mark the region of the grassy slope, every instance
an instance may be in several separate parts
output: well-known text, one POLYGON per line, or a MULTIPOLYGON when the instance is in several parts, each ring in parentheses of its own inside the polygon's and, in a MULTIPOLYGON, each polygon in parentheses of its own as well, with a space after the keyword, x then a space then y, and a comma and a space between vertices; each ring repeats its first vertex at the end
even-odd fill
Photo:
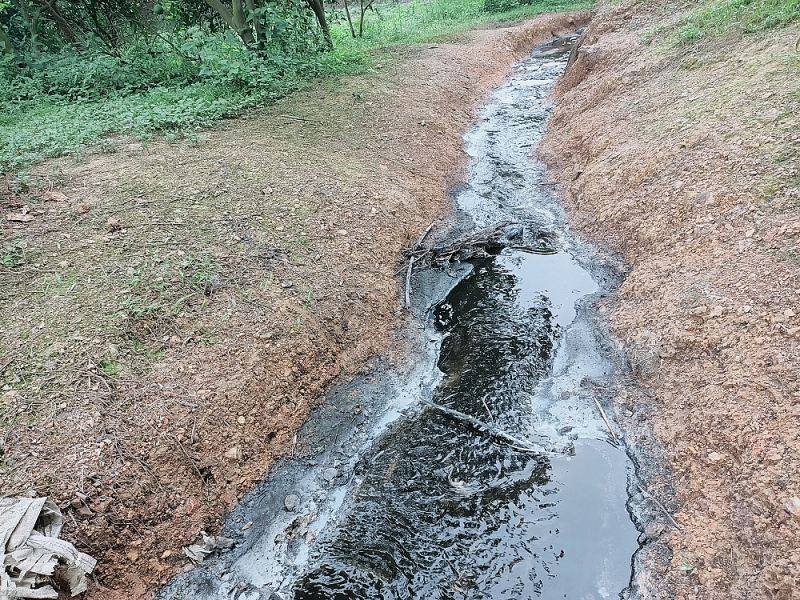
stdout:
MULTIPOLYGON (((156 131, 167 132, 169 136, 192 137, 199 128, 205 127, 220 119, 237 115, 246 109, 264 105, 305 84, 302 77, 287 77, 269 89, 234 90, 209 83, 198 83, 183 87, 165 88, 101 100, 69 102, 47 98, 3 107, 0 113, 0 171, 22 171, 37 161, 49 157, 72 154, 79 158, 83 146, 100 143, 105 151, 114 151, 113 143, 102 140, 112 134, 134 136, 146 142, 156 131)), ((535 4, 500 13, 483 11, 483 0, 420 0, 404 4, 380 5, 366 16, 363 38, 352 39, 345 22, 334 25, 335 51, 323 56, 313 70, 324 76, 358 71, 367 67, 370 55, 378 49, 404 44, 420 42, 487 22, 513 20, 542 13, 590 7, 591 0, 543 0, 535 4)))

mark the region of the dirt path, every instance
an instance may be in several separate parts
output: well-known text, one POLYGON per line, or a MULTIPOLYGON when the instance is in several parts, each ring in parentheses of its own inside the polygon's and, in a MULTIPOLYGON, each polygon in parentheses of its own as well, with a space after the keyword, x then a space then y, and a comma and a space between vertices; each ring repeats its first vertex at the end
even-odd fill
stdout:
POLYGON ((68 159, 38 167, 46 187, 25 192, 0 192, 2 213, 20 216, 3 231, 0 273, 0 363, 3 495, 33 492, 54 497, 67 514, 67 538, 100 560, 88 598, 144 598, 188 563, 180 550, 203 530, 214 531, 243 492, 266 474, 276 457, 290 453, 295 433, 329 384, 367 368, 377 354, 403 357, 403 343, 391 334, 403 316, 398 269, 401 249, 451 208, 447 190, 465 164, 461 138, 486 91, 500 82, 511 64, 536 43, 585 24, 588 13, 544 17, 514 28, 480 31, 405 50, 370 75, 317 84, 263 112, 230 122, 192 144, 125 145, 117 153, 91 155, 78 165, 68 159))
POLYGON ((673 560, 664 573, 653 572, 645 583, 653 598, 784 599, 800 597, 800 384, 798 366, 800 342, 800 82, 799 26, 743 38, 732 35, 695 48, 685 48, 658 33, 670 30, 683 13, 661 3, 624 3, 603 8, 593 21, 578 60, 562 83, 548 138, 541 152, 565 190, 565 201, 576 229, 622 253, 632 269, 610 314, 617 333, 626 344, 634 371, 653 399, 633 393, 618 399, 618 415, 630 432, 652 425, 665 448, 674 477, 678 503, 670 505, 683 529, 650 532, 668 537, 673 560))

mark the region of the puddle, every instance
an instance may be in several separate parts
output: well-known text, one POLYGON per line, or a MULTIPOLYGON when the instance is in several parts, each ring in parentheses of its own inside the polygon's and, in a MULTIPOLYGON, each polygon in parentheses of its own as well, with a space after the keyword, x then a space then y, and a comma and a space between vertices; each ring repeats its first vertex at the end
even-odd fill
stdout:
POLYGON ((608 289, 607 274, 592 262, 593 250, 569 234, 558 199, 543 185, 544 167, 530 157, 544 134, 549 107, 546 97, 564 67, 572 38, 537 48, 483 109, 481 122, 466 137, 467 152, 474 158, 469 178, 455 193, 456 206, 480 228, 513 221, 524 228, 519 247, 504 249, 495 256, 447 272, 429 271, 414 276, 421 350, 413 368, 404 374, 385 369, 334 391, 300 436, 310 452, 299 460, 290 461, 239 504, 225 530, 239 541, 238 548, 181 577, 159 593, 160 598, 209 598, 323 600, 344 599, 592 599, 629 597, 638 535, 626 508, 633 466, 597 409, 625 370, 592 312, 592 303, 608 289), (536 453, 508 442, 512 437, 544 450, 536 453))

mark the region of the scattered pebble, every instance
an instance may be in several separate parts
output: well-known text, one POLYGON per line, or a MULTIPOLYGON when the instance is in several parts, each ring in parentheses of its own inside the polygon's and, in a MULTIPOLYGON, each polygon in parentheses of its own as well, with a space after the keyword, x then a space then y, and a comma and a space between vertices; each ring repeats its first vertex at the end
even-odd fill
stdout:
POLYGON ((284 503, 286 510, 291 512, 295 510, 299 506, 300 502, 300 497, 294 494, 290 494, 285 498, 284 503))

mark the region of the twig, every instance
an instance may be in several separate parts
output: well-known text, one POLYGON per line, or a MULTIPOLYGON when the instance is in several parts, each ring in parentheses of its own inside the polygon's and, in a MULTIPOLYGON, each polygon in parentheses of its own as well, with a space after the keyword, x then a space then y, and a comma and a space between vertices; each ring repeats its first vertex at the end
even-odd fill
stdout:
POLYGON ((500 439, 510 444, 513 448, 524 451, 534 453, 551 455, 555 453, 528 441, 519 439, 504 431, 467 414, 440 405, 424 399, 421 401, 428 406, 437 410, 455 419, 466 423, 486 432, 490 435, 500 439))
POLYGON ((123 456, 123 461, 126 456, 134 459, 142 468, 155 482, 162 492, 166 493, 163 486, 160 481, 160 479, 147 463, 135 454, 127 450, 127 448, 120 442, 119 438, 115 435, 114 438, 116 450, 123 456))
POLYGON ((662 504, 653 496, 648 492, 641 486, 637 485, 637 487, 641 493, 653 501, 657 507, 661 510, 670 522, 678 529, 682 529, 681 527, 662 504))
POLYGON ((485 398, 481 398, 482 403, 490 417, 494 423, 495 419, 485 400, 485 398))
POLYGON ((617 442, 619 441, 604 410, 599 402, 593 394, 593 399, 599 410, 604 421, 608 428, 610 433, 615 441, 617 442))
POLYGON ((303 122, 313 122, 311 121, 313 120, 286 114, 281 114, 277 115, 277 116, 303 122))
POLYGON ((190 463, 196 473, 201 480, 205 485, 206 479, 204 478, 195 461, 188 453, 182 444, 175 435, 171 434, 169 436, 175 441, 184 455, 190 463))
POLYGON ((410 295, 411 276, 412 274, 413 265, 415 261, 415 257, 412 255, 409 259, 408 267, 406 276, 405 285, 405 305, 407 309, 410 309, 411 302, 410 295))
POLYGON ((414 249, 418 249, 421 245, 434 226, 435 222, 432 222, 426 229, 418 240, 414 246, 414 249))
POLYGON ((293 439, 291 451, 290 455, 290 459, 294 459, 295 458, 295 454, 298 438, 296 433, 295 432, 293 439))

